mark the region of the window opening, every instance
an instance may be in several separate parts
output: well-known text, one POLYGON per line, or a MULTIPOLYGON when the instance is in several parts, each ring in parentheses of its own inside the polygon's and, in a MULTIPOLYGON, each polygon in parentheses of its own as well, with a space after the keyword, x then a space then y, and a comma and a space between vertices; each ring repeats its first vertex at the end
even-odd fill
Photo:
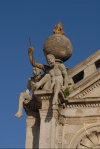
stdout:
POLYGON ((96 61, 95 64, 97 70, 100 69, 100 59, 96 61))
POLYGON ((75 84, 76 84, 83 80, 84 75, 84 71, 82 71, 80 72, 74 76, 72 78, 75 84))

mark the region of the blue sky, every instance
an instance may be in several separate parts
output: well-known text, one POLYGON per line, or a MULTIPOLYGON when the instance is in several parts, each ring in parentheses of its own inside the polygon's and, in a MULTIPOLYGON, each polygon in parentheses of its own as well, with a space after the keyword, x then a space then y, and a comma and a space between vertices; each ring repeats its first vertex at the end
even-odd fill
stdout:
POLYGON ((29 45, 28 36, 30 36, 32 45, 35 49, 34 54, 35 60, 46 65, 46 61, 43 52, 43 45, 48 36, 53 34, 54 25, 60 21, 64 24, 63 29, 65 31, 65 35, 69 38, 72 43, 73 47, 73 54, 69 60, 64 63, 66 67, 70 69, 88 57, 95 52, 100 49, 100 0, 0 0, 0 68, 1 72, 0 79, 0 148, 24 148, 25 146, 26 124, 26 120, 27 116, 24 111, 24 116, 19 119, 15 118, 14 115, 17 111, 18 105, 18 100, 20 92, 22 92, 26 90, 27 81, 30 76, 32 76, 32 67, 29 61, 27 52, 29 45))

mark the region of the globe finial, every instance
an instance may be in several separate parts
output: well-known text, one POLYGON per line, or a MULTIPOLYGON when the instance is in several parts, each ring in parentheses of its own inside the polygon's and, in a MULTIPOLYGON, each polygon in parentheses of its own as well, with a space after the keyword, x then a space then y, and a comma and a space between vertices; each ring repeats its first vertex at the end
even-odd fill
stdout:
POLYGON ((56 25, 55 26, 55 27, 53 31, 54 35, 49 36, 46 40, 43 47, 44 55, 47 56, 48 54, 52 54, 55 58, 57 63, 58 61, 60 62, 64 62, 70 58, 72 54, 73 49, 72 45, 70 41, 67 37, 63 35, 64 33, 64 31, 62 29, 63 24, 60 22, 56 25))
POLYGON ((63 35, 64 33, 64 31, 62 29, 63 24, 60 22, 56 25, 55 26, 53 32, 54 34, 58 34, 63 35))

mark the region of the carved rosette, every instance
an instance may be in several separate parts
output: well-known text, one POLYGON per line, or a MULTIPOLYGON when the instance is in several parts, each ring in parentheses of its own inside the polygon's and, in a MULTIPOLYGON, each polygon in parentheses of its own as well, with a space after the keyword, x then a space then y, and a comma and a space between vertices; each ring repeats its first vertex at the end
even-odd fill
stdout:
POLYGON ((97 132, 96 131, 92 132, 91 134, 89 134, 82 138, 82 140, 81 140, 76 148, 77 149, 100 149, 100 132, 97 132))

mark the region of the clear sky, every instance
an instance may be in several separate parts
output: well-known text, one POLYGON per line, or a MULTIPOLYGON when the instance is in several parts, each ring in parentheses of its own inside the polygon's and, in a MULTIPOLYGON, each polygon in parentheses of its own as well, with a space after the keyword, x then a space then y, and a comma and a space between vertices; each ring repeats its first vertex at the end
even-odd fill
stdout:
POLYGON ((72 43, 73 47, 73 55, 68 61, 63 64, 70 69, 88 57, 95 52, 100 49, 100 0, 0 0, 0 72, 1 70, 0 77, 0 148, 24 148, 25 146, 26 124, 26 120, 27 116, 25 112, 23 117, 19 119, 15 118, 14 115, 17 111, 18 105, 18 100, 20 92, 22 92, 26 90, 27 81, 30 76, 32 76, 32 67, 29 62, 28 55, 28 49, 29 45, 28 36, 30 36, 32 44, 35 48, 34 55, 36 61, 41 63, 46 64, 46 61, 43 52, 43 45, 48 36, 53 35, 52 30, 54 29, 54 25, 60 21, 64 24, 63 29, 65 31, 65 35, 69 38, 72 43))

